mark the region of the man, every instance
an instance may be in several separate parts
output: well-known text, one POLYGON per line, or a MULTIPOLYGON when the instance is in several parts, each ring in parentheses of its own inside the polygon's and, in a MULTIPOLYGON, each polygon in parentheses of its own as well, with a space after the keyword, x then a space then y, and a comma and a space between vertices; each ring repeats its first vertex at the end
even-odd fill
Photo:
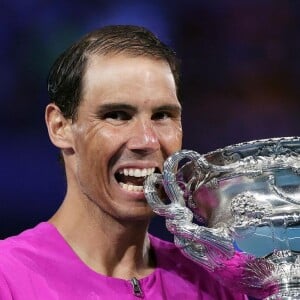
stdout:
POLYGON ((43 299, 176 299, 245 299, 244 295, 234 295, 215 281, 210 274, 182 256, 172 244, 146 234, 152 213, 144 197, 143 184, 145 177, 155 171, 159 172, 165 159, 181 147, 182 134, 181 121, 181 106, 177 97, 178 77, 178 64, 174 53, 146 29, 134 26, 108 26, 89 34, 65 51, 54 64, 50 73, 48 87, 51 102, 46 108, 45 118, 50 138, 53 144, 60 149, 65 168, 67 183, 66 195, 61 206, 51 219, 15 237, 8 238, 0 243, 0 299, 43 299))

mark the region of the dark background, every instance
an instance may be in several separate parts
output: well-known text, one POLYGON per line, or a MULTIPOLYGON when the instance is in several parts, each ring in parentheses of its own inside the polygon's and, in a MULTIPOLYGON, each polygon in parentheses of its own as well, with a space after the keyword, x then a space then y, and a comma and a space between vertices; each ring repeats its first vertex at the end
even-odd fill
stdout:
MULTIPOLYGON (((49 142, 44 121, 44 108, 47 103, 46 82, 48 71, 55 58, 74 41, 90 30, 109 24, 134 24, 146 26, 164 41, 175 49, 182 60, 182 85, 181 96, 183 103, 184 148, 191 149, 204 153, 226 145, 261 138, 299 135, 299 123, 298 118, 300 110, 299 97, 300 55, 300 1, 229 0, 225 1, 198 0, 172 1, 113 1, 81 1, 2 0, 0 6, 0 83, 0 142, 0 238, 15 234, 48 218, 56 211, 64 196, 65 186, 64 175, 57 158, 59 153, 49 142)), ((150 231, 167 239, 169 235, 161 228, 162 220, 156 218, 150 231)))

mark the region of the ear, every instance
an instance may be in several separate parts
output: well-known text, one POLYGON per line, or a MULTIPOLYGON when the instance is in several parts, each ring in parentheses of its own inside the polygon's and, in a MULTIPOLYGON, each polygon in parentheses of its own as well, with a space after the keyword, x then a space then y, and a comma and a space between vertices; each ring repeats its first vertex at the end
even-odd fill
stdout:
POLYGON ((48 132, 50 139, 54 145, 61 149, 68 149, 73 148, 72 138, 71 121, 70 119, 66 119, 61 111, 58 106, 53 103, 47 105, 45 112, 45 119, 48 130, 48 132))

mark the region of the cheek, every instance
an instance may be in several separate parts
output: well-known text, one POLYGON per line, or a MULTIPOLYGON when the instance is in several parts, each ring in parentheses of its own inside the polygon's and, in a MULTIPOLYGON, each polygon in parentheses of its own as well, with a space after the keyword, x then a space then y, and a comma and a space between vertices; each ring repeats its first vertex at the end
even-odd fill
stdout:
POLYGON ((75 148, 80 152, 89 153, 92 155, 98 155, 101 153, 106 154, 108 148, 112 149, 115 141, 116 141, 115 137, 117 132, 113 130, 108 130, 103 124, 101 127, 99 123, 94 126, 93 125, 87 126, 77 126, 74 131, 75 141, 75 148))
POLYGON ((163 140, 164 145, 167 150, 168 148, 168 153, 170 154, 176 151, 181 149, 182 143, 182 127, 178 125, 178 126, 171 128, 173 129, 167 128, 169 129, 165 130, 161 137, 161 140, 163 140))

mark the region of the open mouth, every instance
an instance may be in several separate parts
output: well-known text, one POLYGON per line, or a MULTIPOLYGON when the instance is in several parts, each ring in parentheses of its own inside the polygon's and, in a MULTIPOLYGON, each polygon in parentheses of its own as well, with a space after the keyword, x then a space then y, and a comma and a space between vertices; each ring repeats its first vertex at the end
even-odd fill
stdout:
POLYGON ((142 192, 143 191, 143 187, 144 181, 147 176, 152 174, 157 169, 153 168, 141 168, 143 169, 135 168, 126 168, 119 170, 115 175, 115 177, 118 182, 122 188, 128 191, 142 192))

